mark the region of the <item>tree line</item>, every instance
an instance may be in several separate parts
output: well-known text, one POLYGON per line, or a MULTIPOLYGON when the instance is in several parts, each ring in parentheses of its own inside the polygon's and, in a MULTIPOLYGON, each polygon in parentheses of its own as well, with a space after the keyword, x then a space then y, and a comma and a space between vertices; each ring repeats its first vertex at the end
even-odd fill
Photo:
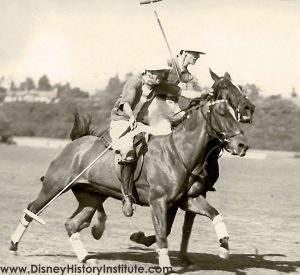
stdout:
MULTIPOLYGON (((41 103, 19 102, 7 103, 0 105, 0 134, 10 134, 16 136, 33 136, 59 138, 68 138, 73 124, 74 114, 75 109, 84 114, 89 114, 92 118, 92 126, 100 132, 109 127, 111 109, 119 96, 126 80, 121 80, 117 74, 108 81, 106 88, 98 90, 96 94, 85 97, 77 96, 62 96, 60 102, 49 104, 41 103)), ((242 126, 248 138, 253 149, 260 149, 290 151, 300 151, 300 125, 299 121, 300 115, 300 106, 295 103, 296 96, 289 99, 285 99, 280 96, 270 96, 266 97, 262 96, 260 89, 254 84, 244 84, 243 91, 256 106, 253 124, 242 126)), ((180 100, 181 107, 185 107, 187 102, 180 100)))
POLYGON ((0 87, 0 101, 1 103, 4 99, 7 92, 8 91, 12 91, 16 92, 21 91, 29 91, 33 90, 44 91, 51 91, 56 89, 58 98, 65 97, 87 98, 89 97, 89 93, 80 89, 79 87, 71 87, 70 83, 62 84, 59 83, 52 85, 47 75, 43 75, 38 79, 37 83, 30 77, 28 77, 18 85, 13 81, 10 82, 7 88, 1 87, 1 84, 0 87))

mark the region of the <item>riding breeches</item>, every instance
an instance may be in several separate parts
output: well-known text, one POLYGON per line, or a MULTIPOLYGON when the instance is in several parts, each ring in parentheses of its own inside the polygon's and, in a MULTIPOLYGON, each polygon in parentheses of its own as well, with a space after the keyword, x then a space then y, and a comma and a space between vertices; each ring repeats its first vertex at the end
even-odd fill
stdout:
POLYGON ((120 151, 120 152, 122 156, 126 156, 129 151, 133 149, 133 145, 134 137, 138 134, 142 132, 149 133, 155 135, 155 130, 150 126, 144 124, 140 122, 137 122, 136 127, 135 129, 128 131, 124 136, 124 132, 129 128, 129 121, 123 120, 117 120, 119 121, 112 120, 110 124, 110 135, 112 140, 113 146, 112 146, 114 150, 120 151), (121 135, 123 135, 122 137, 120 138, 121 135))
POLYGON ((172 129, 171 126, 171 122, 181 118, 183 115, 183 113, 179 113, 181 110, 178 104, 172 100, 156 98, 155 98, 149 107, 148 111, 149 121, 150 126, 154 128, 158 133, 163 134, 167 134, 171 133, 172 129))

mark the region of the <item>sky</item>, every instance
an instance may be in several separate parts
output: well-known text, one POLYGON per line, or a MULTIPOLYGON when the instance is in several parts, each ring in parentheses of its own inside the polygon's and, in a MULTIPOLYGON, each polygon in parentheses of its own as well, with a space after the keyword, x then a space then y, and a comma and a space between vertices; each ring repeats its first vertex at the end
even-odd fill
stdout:
POLYGON ((157 11, 173 54, 177 54, 180 48, 191 46, 207 53, 201 57, 195 66, 188 68, 197 78, 201 86, 212 86, 212 80, 209 74, 209 68, 219 75, 229 72, 233 80, 239 84, 254 83, 261 89, 264 95, 278 94, 290 96, 293 86, 300 97, 300 0, 163 0, 154 4, 140 5, 140 0, 0 0, 1 13, 0 22, 0 76, 10 77, 18 84, 30 76, 37 82, 42 75, 46 74, 52 84, 69 82, 72 87, 78 87, 92 93, 97 89, 104 88, 109 78, 118 74, 122 79, 127 72, 138 73, 152 59, 166 60, 170 56, 153 11, 157 11))

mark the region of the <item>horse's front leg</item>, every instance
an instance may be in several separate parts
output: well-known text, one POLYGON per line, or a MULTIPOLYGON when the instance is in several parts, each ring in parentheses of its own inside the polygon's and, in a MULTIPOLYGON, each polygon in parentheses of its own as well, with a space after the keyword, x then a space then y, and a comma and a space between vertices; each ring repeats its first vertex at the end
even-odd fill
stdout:
MULTIPOLYGON (((156 237, 157 236, 153 235, 146 236, 144 232, 141 231, 133 233, 130 237, 130 240, 139 244, 142 244, 148 247, 152 245, 156 242, 156 237)), ((167 214, 167 236, 170 234, 175 217, 178 209, 178 205, 175 205, 168 209, 167 214)))
POLYGON ((166 267, 171 267, 171 265, 168 253, 167 232, 167 207, 166 198, 164 197, 159 197, 161 198, 156 198, 149 201, 149 203, 151 207, 151 213, 154 227, 156 236, 156 242, 159 248, 157 249, 159 260, 159 266, 165 270, 166 267))
POLYGON ((184 217, 184 223, 182 229, 182 236, 180 248, 179 257, 180 261, 186 265, 192 264, 191 263, 191 262, 188 258, 187 252, 189 239, 191 234, 192 228, 196 214, 192 212, 188 211, 186 211, 184 217))
MULTIPOLYGON (((209 204, 204 196, 201 195, 195 198, 188 198, 182 203, 181 208, 185 211, 189 211, 201 215, 205 216, 211 219, 213 225, 218 239, 220 243, 219 252, 219 256, 222 258, 229 259, 229 244, 228 246, 229 235, 225 224, 223 218, 216 209, 209 204)), ((186 225, 185 231, 191 230, 193 223, 194 222, 190 220, 186 225), (190 229, 186 227, 190 225, 190 229)), ((187 244, 183 243, 181 248, 187 248, 187 244)), ((186 253, 186 251, 180 251, 180 255, 186 253)), ((188 239, 185 241, 188 242, 188 239)))

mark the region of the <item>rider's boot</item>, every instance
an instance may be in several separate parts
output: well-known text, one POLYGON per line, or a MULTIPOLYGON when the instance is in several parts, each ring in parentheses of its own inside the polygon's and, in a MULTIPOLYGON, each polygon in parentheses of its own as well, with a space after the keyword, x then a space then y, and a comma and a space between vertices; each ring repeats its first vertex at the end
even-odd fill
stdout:
POLYGON ((134 164, 136 160, 136 155, 134 150, 132 150, 127 153, 126 158, 123 159, 118 163, 121 164, 122 191, 123 197, 123 203, 122 210, 124 215, 130 218, 133 214, 133 208, 132 204, 134 201, 134 199, 132 195, 132 187, 134 164))

